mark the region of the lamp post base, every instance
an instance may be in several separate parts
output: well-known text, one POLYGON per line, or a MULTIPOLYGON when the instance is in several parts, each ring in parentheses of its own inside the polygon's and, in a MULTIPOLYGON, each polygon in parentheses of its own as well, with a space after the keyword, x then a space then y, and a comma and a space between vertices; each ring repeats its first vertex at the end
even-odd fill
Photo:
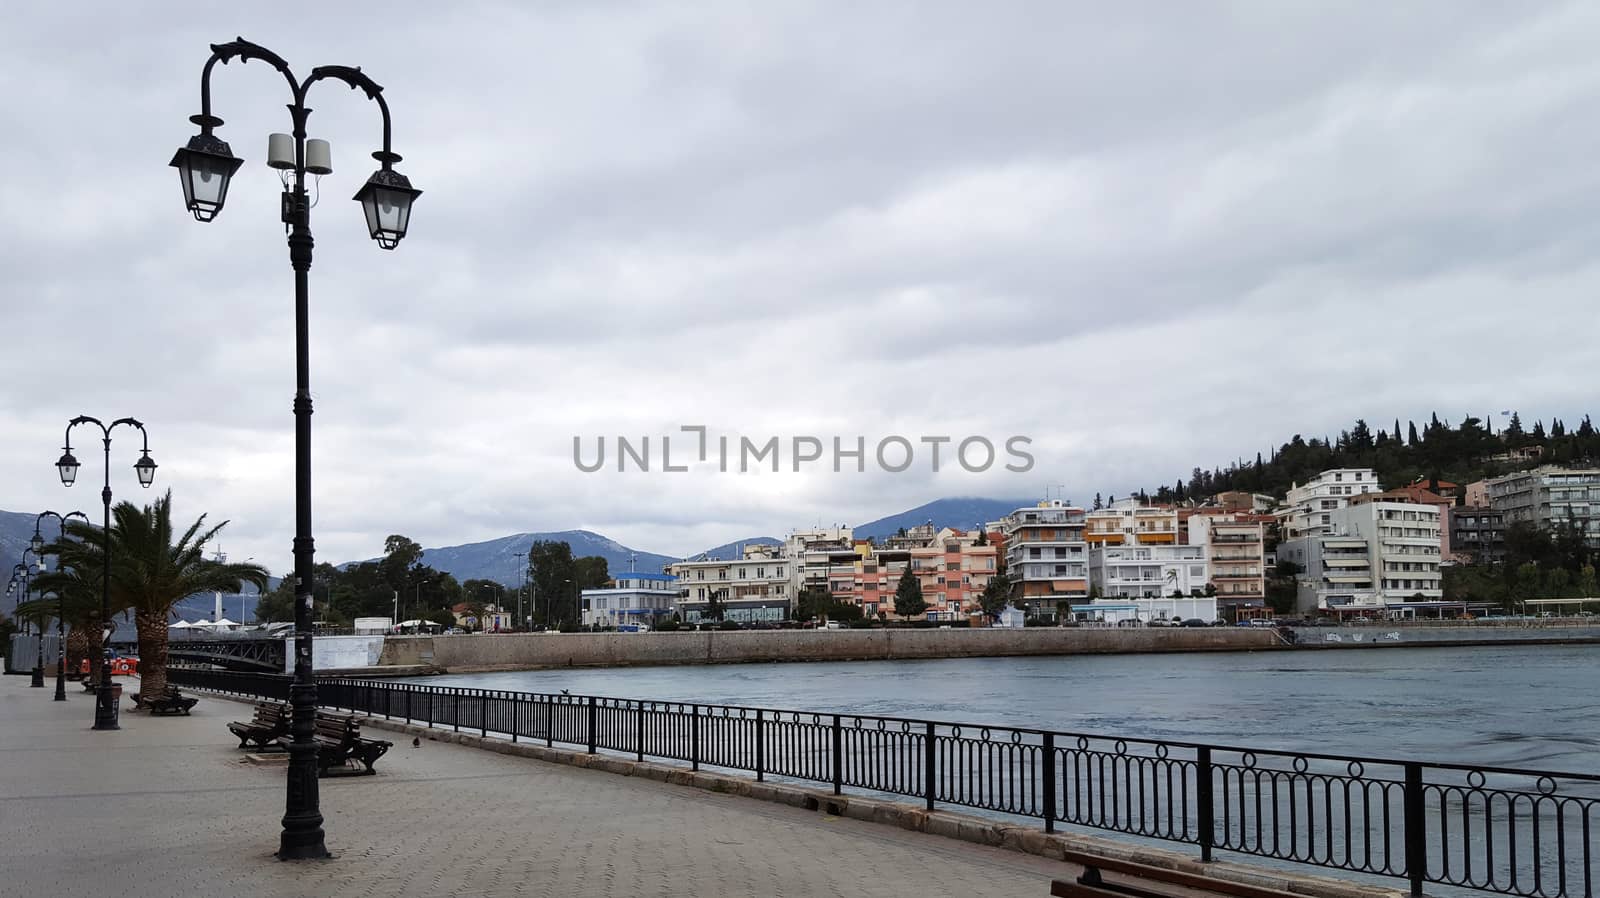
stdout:
POLYGON ((31 672, 31 678, 30 687, 35 688, 44 688, 44 672, 42 666, 35 666, 31 672))
POLYGON ((96 692, 96 705, 93 730, 119 730, 119 707, 116 694, 108 677, 98 685, 96 692))
POLYGON ((55 681, 55 688, 53 700, 63 702, 67 700, 65 685, 65 681, 64 670, 58 665, 55 681))

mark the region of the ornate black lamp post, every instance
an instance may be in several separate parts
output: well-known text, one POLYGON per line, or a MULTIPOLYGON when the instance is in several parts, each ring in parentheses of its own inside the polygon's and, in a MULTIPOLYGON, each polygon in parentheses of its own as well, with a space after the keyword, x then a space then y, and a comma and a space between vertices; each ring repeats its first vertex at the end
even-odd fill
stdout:
MULTIPOLYGON (((30 545, 22 551, 18 584, 21 588, 23 601, 31 601, 31 577, 34 564, 39 564, 42 556, 30 545), (30 553, 34 555, 34 562, 30 564, 27 557, 30 553)), ((37 638, 36 653, 36 662, 31 671, 30 688, 44 688, 43 665, 43 645, 44 625, 41 621, 35 628, 37 638)))
POLYGON ((332 173, 331 158, 326 141, 306 139, 306 122, 312 110, 304 104, 310 87, 329 78, 360 89, 379 106, 382 116, 382 150, 371 154, 381 165, 354 197, 363 207, 370 235, 383 249, 394 249, 407 232, 412 204, 421 191, 412 188, 407 178, 392 168, 402 158, 391 151, 389 111, 380 86, 356 67, 317 66, 304 81, 296 78, 285 61, 271 50, 241 39, 213 46, 201 78, 201 112, 189 119, 202 130, 174 155, 171 165, 178 168, 187 207, 199 221, 212 221, 224 205, 230 179, 242 162, 212 132, 224 122, 211 113, 209 80, 216 62, 262 60, 282 74, 290 87, 292 136, 274 135, 269 139, 268 165, 286 172, 281 219, 289 227, 289 254, 295 277, 297 383, 294 404, 296 427, 295 643, 294 681, 290 691, 292 741, 289 752, 286 807, 278 854, 280 859, 328 857, 320 811, 314 731, 316 691, 312 665, 312 598, 314 546, 311 521, 310 396, 308 350, 308 273, 312 260, 313 241, 309 226, 310 203, 305 176, 332 173))
MULTIPOLYGON (((19 587, 23 589, 21 597, 16 601, 21 602, 28 601, 28 566, 25 562, 26 554, 31 550, 25 549, 23 555, 25 561, 14 564, 6 589, 6 596, 16 595, 19 587)), ((29 623, 28 618, 22 618, 23 629, 22 634, 27 636, 29 623)), ((39 673, 42 679, 42 669, 39 673)))
MULTIPOLYGON (((65 640, 64 623, 65 603, 64 592, 57 590, 58 607, 57 622, 58 648, 57 668, 54 701, 66 701, 65 682, 65 640)), ((82 511, 73 511, 64 516, 47 509, 36 517, 35 532, 30 542, 30 547, 36 555, 42 558, 45 545, 40 529, 41 521, 47 517, 54 517, 58 522, 62 538, 65 537, 65 524, 68 519, 76 517, 82 519, 86 525, 90 523, 88 518, 82 511)))
POLYGON ((92 416, 80 415, 70 421, 65 432, 63 456, 56 463, 63 486, 70 487, 74 484, 80 464, 72 454, 69 436, 73 428, 82 424, 93 424, 102 430, 104 457, 104 482, 101 494, 103 509, 103 548, 102 607, 101 622, 108 635, 104 642, 100 681, 96 691, 96 704, 93 730, 119 730, 119 708, 113 692, 110 638, 112 627, 109 588, 111 565, 110 513, 112 494, 109 481, 111 434, 119 426, 130 426, 138 429, 143 437, 141 456, 134 466, 141 487, 148 488, 152 483, 157 465, 150 456, 147 433, 142 423, 131 417, 119 418, 107 425, 92 416))

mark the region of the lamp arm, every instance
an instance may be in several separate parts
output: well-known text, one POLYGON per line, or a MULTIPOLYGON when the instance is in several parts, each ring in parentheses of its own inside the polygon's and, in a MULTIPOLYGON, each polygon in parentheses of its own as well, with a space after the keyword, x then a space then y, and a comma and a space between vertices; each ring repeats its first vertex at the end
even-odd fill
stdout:
POLYGON ((213 53, 204 65, 201 80, 201 113, 191 117, 191 121, 202 128, 202 133, 209 135, 213 128, 223 125, 223 120, 211 114, 210 80, 213 68, 217 62, 227 63, 236 57, 243 63, 255 58, 264 61, 283 75, 296 101, 296 105, 300 105, 301 95, 297 80, 285 60, 270 50, 238 36, 234 41, 210 45, 213 53))
POLYGON ((300 87, 298 94, 303 102, 311 86, 319 81, 331 78, 344 82, 352 89, 360 89, 379 106, 382 119, 382 149, 372 154, 386 170, 391 168, 393 163, 401 161, 402 157, 392 152, 391 143, 391 120, 390 111, 382 94, 383 88, 357 67, 332 65, 316 67, 300 87))

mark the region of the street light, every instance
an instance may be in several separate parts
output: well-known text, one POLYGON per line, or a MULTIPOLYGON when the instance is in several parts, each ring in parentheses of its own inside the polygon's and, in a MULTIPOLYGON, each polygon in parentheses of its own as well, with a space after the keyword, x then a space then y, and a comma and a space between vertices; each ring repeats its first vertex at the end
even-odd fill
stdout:
POLYGON ((298 80, 284 60, 268 49, 240 38, 213 46, 201 76, 201 112, 189 119, 202 130, 174 155, 171 165, 179 170, 186 207, 200 221, 212 221, 223 207, 230 179, 241 163, 212 131, 224 123, 210 111, 210 75, 217 62, 260 60, 277 70, 289 84, 292 134, 269 137, 268 165, 283 172, 282 221, 289 228, 288 247, 295 280, 297 386, 294 402, 296 467, 295 596, 295 647, 294 680, 290 690, 291 719, 286 798, 278 855, 280 859, 327 858, 319 801, 317 755, 314 731, 317 697, 312 665, 311 589, 314 561, 312 526, 308 303, 308 273, 312 260, 313 241, 309 224, 311 204, 305 176, 332 173, 331 154, 325 141, 306 139, 306 123, 312 110, 304 104, 309 90, 317 82, 332 78, 362 92, 379 106, 382 117, 382 149, 372 154, 381 166, 354 196, 362 205, 371 237, 384 249, 394 249, 407 232, 412 204, 420 193, 392 166, 402 158, 391 150, 389 110, 380 86, 356 67, 316 66, 305 80, 298 80))
MULTIPOLYGON (((104 482, 101 494, 103 508, 102 551, 103 562, 101 616, 102 627, 112 628, 109 588, 112 547, 110 517, 112 493, 109 481, 111 434, 119 426, 131 426, 140 430, 143 440, 140 460, 134 465, 141 487, 146 488, 152 485, 156 464, 150 457, 147 432, 141 422, 131 417, 119 418, 107 425, 92 416, 80 415, 69 422, 65 433, 63 455, 56 465, 64 486, 70 487, 75 483, 79 463, 71 453, 70 436, 73 428, 86 423, 95 425, 102 430, 104 457, 104 482)), ((119 730, 119 708, 113 692, 110 641, 109 636, 103 643, 101 675, 96 691, 96 703, 93 730, 119 730)))
MULTIPOLYGON (((64 623, 65 603, 64 592, 57 588, 56 595, 58 601, 57 626, 58 646, 54 701, 66 701, 64 665, 65 661, 65 640, 64 623)), ((68 519, 76 517, 82 519, 86 525, 90 524, 89 518, 82 511, 73 511, 64 516, 49 509, 37 515, 34 535, 30 541, 30 546, 36 554, 42 558, 45 546, 40 527, 43 520, 47 517, 54 517, 58 522, 61 539, 65 540, 65 526, 68 519)), ((40 645, 42 653, 42 638, 40 645)))

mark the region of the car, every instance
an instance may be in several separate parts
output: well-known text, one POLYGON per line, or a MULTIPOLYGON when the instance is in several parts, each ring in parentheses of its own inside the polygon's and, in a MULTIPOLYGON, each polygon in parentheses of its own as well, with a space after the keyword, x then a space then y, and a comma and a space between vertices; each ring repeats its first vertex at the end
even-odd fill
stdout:
POLYGON ((1182 621, 1178 626, 1187 627, 1206 627, 1210 625, 1205 620, 1198 618, 1190 618, 1182 621))
POLYGON ((1217 619, 1211 622, 1210 626, 1217 627, 1225 627, 1229 625, 1225 620, 1221 619, 1217 619))

